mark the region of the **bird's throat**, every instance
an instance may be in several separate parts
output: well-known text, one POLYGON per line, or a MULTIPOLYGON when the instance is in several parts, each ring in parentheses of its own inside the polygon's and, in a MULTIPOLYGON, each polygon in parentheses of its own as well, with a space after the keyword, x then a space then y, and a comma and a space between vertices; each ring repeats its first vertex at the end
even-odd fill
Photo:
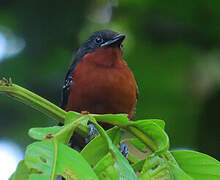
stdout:
POLYGON ((119 66, 123 64, 125 62, 123 62, 121 49, 117 47, 103 47, 101 48, 97 48, 94 52, 86 54, 83 58, 83 60, 92 63, 94 63, 99 66, 107 66, 105 67, 119 66))

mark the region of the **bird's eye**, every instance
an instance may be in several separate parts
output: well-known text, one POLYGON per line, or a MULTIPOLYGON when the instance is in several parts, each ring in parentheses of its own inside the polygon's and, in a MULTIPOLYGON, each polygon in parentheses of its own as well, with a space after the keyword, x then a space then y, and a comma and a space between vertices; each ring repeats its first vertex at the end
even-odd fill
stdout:
POLYGON ((96 37, 96 43, 97 43, 99 44, 103 42, 103 39, 100 37, 96 37))

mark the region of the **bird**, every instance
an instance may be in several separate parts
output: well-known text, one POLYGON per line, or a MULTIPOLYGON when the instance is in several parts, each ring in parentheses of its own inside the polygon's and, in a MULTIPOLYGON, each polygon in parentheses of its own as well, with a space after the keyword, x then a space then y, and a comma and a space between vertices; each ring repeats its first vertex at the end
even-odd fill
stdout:
MULTIPOLYGON (((75 111, 80 113, 84 111, 95 114, 113 114, 124 113, 128 114, 128 120, 134 120, 135 108, 137 101, 138 93, 138 89, 136 81, 132 72, 123 58, 122 53, 122 43, 127 35, 121 34, 111 30, 101 30, 93 33, 80 47, 77 51, 70 67, 66 75, 62 91, 62 103, 61 108, 68 112, 69 111, 75 111)), ((108 124, 99 124, 106 130, 112 127, 112 125, 108 124)))

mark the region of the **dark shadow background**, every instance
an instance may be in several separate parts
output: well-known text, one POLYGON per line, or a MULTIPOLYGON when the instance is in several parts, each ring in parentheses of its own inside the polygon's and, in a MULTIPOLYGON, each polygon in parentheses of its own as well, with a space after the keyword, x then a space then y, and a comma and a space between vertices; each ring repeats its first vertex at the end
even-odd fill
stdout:
MULTIPOLYGON (((61 90, 64 78, 73 56, 80 44, 90 36, 93 31, 108 28, 127 35, 124 45, 124 57, 135 75, 139 88, 139 98, 136 110, 136 119, 143 119, 158 118, 166 121, 166 130, 170 138, 171 148, 184 148, 196 150, 211 155, 220 161, 220 139, 219 130, 220 120, 219 116, 220 100, 220 21, 219 0, 208 1, 204 0, 167 1, 159 0, 136 1, 122 0, 103 1, 99 0, 91 1, 82 0, 65 2, 58 0, 49 1, 25 0, 2 0, 0 4, 0 77, 11 77, 14 82, 34 92, 58 105, 61 103, 61 90)), ((23 148, 32 141, 27 134, 29 128, 53 125, 57 123, 53 120, 25 105, 1 94, 0 99, 0 139, 5 139, 16 142, 23 148)))

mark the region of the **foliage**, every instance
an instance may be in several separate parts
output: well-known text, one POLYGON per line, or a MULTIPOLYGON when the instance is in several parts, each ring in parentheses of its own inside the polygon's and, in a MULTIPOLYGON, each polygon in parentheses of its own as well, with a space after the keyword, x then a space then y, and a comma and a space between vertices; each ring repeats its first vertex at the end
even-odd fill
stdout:
POLYGON ((10 180, 17 180, 26 179, 35 180, 39 179, 46 180, 50 179, 53 180, 60 176, 66 179, 94 180, 99 179, 127 179, 131 180, 135 179, 148 180, 204 180, 202 179, 216 180, 220 178, 220 162, 206 155, 197 152, 189 151, 169 151, 169 140, 167 135, 164 130, 165 123, 161 120, 141 120, 133 122, 127 120, 127 114, 120 114, 116 115, 108 114, 104 115, 90 114, 85 115, 74 112, 67 112, 63 111, 48 101, 27 90, 16 85, 4 78, 0 82, 0 91, 18 99, 24 102, 64 123, 61 127, 57 126, 42 128, 33 128, 29 130, 29 135, 37 141, 29 145, 26 150, 25 159, 20 162, 15 173, 11 176, 10 180), (84 136, 88 133, 87 122, 92 123, 96 127, 100 134, 88 143, 81 152, 78 152, 67 145, 73 133, 81 131, 84 136), (121 142, 122 130, 131 134, 124 138, 123 142, 131 143, 138 151, 145 152, 145 156, 141 159, 131 152, 127 159, 122 155, 117 146, 121 142), (105 122, 116 126, 106 132, 97 122, 105 122))
MULTIPOLYGON (((218 136, 220 122, 219 118, 220 94, 219 83, 220 55, 219 51, 220 39, 220 14, 218 0, 208 1, 203 0, 199 1, 185 0, 186 1, 142 0, 137 1, 125 0, 100 0, 88 1, 84 0, 64 2, 59 0, 39 1, 22 0, 18 1, 6 1, 1 1, 0 12, 0 34, 8 37, 6 58, 0 57, 0 76, 12 77, 19 84, 36 92, 41 96, 46 98, 55 104, 60 105, 60 96, 64 78, 70 64, 71 58, 79 47, 94 31, 108 28, 127 35, 124 43, 123 56, 133 72, 139 86, 139 97, 135 115, 135 119, 152 118, 164 119, 166 123, 166 131, 172 140, 171 148, 182 147, 188 147, 208 153, 220 160, 220 143, 215 143, 218 136), (90 15, 100 10, 104 12, 103 3, 112 4, 112 10, 107 9, 111 19, 105 24, 96 21, 90 15), (8 58, 7 54, 13 51, 17 52, 17 48, 14 49, 14 44, 20 47, 19 41, 8 35, 7 29, 26 44, 22 52, 8 58), (187 131, 187 136, 182 136, 187 131)), ((31 127, 50 126, 55 122, 49 118, 45 122, 45 116, 31 109, 2 96, 0 102, 0 110, 2 126, 0 130, 2 137, 6 137, 24 147, 31 142, 24 130, 31 127), (28 119, 32 116, 31 121, 28 119), (21 138, 18 138, 17 133, 21 138)), ((106 13, 101 17, 99 13, 99 18, 106 18, 106 13)), ((4 41, 0 44, 5 48, 4 41)))

